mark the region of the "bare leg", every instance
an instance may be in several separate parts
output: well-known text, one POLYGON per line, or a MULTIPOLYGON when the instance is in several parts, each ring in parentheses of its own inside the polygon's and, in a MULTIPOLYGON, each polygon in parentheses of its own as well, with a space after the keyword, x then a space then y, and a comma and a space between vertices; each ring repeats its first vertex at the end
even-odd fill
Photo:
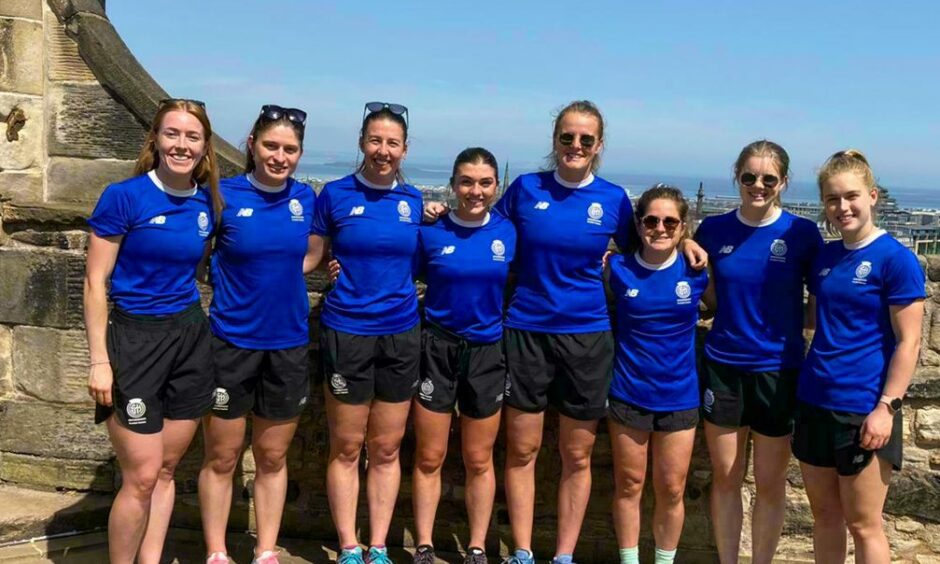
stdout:
POLYGON ((370 405, 349 405, 336 400, 327 386, 324 391, 330 437, 330 450, 327 468, 327 493, 333 521, 336 526, 340 547, 346 547, 358 545, 356 534, 356 514, 359 489, 359 461, 361 449, 365 439, 366 427, 369 417, 370 405))
POLYGON ((769 437, 752 431, 753 449, 753 462, 756 487, 756 498, 752 516, 752 563, 757 564, 772 564, 783 527, 786 508, 786 476, 790 455, 790 434, 783 437, 769 437))
POLYGON ((244 417, 229 420, 211 416, 203 418, 203 430, 205 446, 205 453, 202 467, 199 476, 198 492, 204 536, 208 554, 219 552, 227 553, 225 535, 231 508, 234 473, 244 445, 246 422, 244 417))
POLYGON ((393 403, 373 401, 367 429, 367 451, 368 455, 367 484, 367 492, 369 507, 370 533, 370 545, 384 545, 393 515, 401 480, 400 448, 411 404, 411 400, 403 402, 393 403))
POLYGON ((506 442, 505 489, 512 533, 516 548, 531 549, 534 517, 535 482, 535 464, 542 440, 544 413, 529 413, 507 406, 505 410, 506 426, 506 442))
POLYGON ((441 469, 446 456, 452 416, 451 413, 440 413, 429 410, 415 400, 413 408, 413 421, 416 443, 416 450, 413 477, 412 494, 417 540, 416 545, 433 545, 432 535, 435 518, 441 494, 441 469))
POLYGON ((637 547, 639 540, 641 514, 640 509, 641 498, 646 477, 649 441, 651 433, 630 428, 608 419, 608 426, 612 446, 615 484, 613 503, 613 519, 619 548, 637 547))
POLYGON ((724 428, 705 421, 704 428, 713 472, 710 505, 711 515, 720 562, 724 564, 737 564, 740 545, 740 537, 743 520, 743 509, 741 490, 746 468, 746 445, 749 428, 724 428))
POLYGON ((884 530, 882 513, 891 475, 891 465, 876 455, 865 469, 855 476, 839 476, 839 489, 843 510, 849 530, 853 537, 855 549, 855 561, 860 564, 888 564, 891 559, 890 549, 884 530))
POLYGON ((847 550, 846 527, 839 491, 840 487, 839 478, 835 469, 800 463, 806 491, 813 515, 813 529, 815 561, 819 563, 844 562, 847 550))
POLYGON ((591 469, 591 456, 596 437, 597 421, 582 421, 559 415, 559 448, 562 464, 562 471, 558 495, 558 537, 556 543, 556 554, 573 554, 577 543, 590 495, 592 482, 591 469))
POLYGON ((256 555, 275 550, 285 502, 288 483, 287 454, 298 424, 299 418, 277 421, 254 416, 252 428, 252 452, 255 460, 256 470, 254 493, 254 502, 257 525, 257 538, 256 555))
POLYGON ((470 547, 484 548, 486 535, 492 513, 496 487, 496 479, 493 461, 493 448, 498 434, 500 422, 500 412, 482 419, 475 419, 465 416, 460 417, 462 433, 462 453, 466 473, 465 496, 470 528, 470 547))
POLYGON ((684 522, 684 496, 686 481, 694 443, 695 428, 686 430, 671 432, 654 432, 652 441, 653 459, 653 483, 656 501, 653 522, 653 531, 657 549, 673 550, 677 548, 684 522))

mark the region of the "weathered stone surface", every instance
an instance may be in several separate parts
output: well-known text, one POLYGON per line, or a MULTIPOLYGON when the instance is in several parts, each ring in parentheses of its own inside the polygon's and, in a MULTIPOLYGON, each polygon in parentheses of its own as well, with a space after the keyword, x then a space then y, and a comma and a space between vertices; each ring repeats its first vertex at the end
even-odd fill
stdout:
POLYGON ((0 402, 0 451, 29 455, 64 459, 108 461, 113 455, 106 430, 103 425, 94 425, 93 407, 58 406, 36 401, 18 401, 9 400, 0 402))
POLYGON ((924 519, 934 522, 940 521, 940 473, 932 471, 914 471, 906 469, 893 475, 885 506, 885 512, 900 516, 905 516, 916 519, 924 519))
POLYGON ((18 231, 9 235, 12 240, 25 245, 43 247, 52 247, 64 250, 81 250, 87 248, 88 233, 84 231, 75 230, 63 232, 59 231, 40 231, 29 229, 18 231))
POLYGON ((39 400, 57 403, 86 403, 92 405, 86 386, 88 370, 87 344, 84 332, 80 330, 65 331, 51 328, 23 326, 17 326, 13 332, 14 364, 17 368, 14 384, 18 392, 39 400))
POLYGON ((926 257, 927 266, 926 273, 929 280, 936 282, 940 281, 940 255, 931 255, 926 257))
POLYGON ((916 415, 916 439, 919 446, 926 447, 935 447, 940 446, 940 408, 932 408, 926 408, 918 409, 916 415))
POLYGON ((78 158, 52 157, 47 170, 47 199, 56 202, 82 202, 92 204, 97 201, 101 193, 108 184, 128 178, 133 171, 134 163, 130 161, 116 160, 94 160, 78 158))
MULTIPOLYGON (((13 94, 0 94, 0 116, 5 118, 8 113, 15 108, 22 111, 26 120, 22 127, 17 131, 18 138, 14 141, 7 141, 7 127, 5 119, 0 120, 0 169, 7 171, 21 171, 39 166, 42 160, 43 117, 42 106, 42 100, 38 98, 13 94)), ((0 183, 0 190, 4 189, 0 183)))
POLYGON ((135 159, 145 138, 146 127, 133 116, 126 107, 117 102, 104 88, 97 84, 60 83, 51 85, 48 97, 51 104, 50 126, 48 137, 48 150, 50 155, 94 158, 135 159))
POLYGON ((13 331, 8 327, 4 326, 0 326, 0 399, 13 391, 13 331))
POLYGON ((909 533, 913 533, 924 529, 924 525, 916 521, 906 518, 895 520, 894 525, 895 529, 901 532, 909 533))
POLYGON ((76 41, 67 35, 64 27, 60 25, 54 13, 50 12, 46 15, 45 26, 48 62, 47 75, 50 80, 89 81, 96 81, 96 78, 80 55, 76 41))
POLYGON ((908 391, 908 396, 912 398, 921 399, 936 399, 940 398, 940 367, 934 366, 925 366, 924 352, 922 351, 921 365, 916 371, 908 391))
MULTIPOLYGON (((61 493, 43 492, 3 485, 0 489, 0 505, 3 509, 0 513, 0 544, 71 531, 87 531, 106 527, 109 512, 113 496, 89 493, 83 494, 73 492, 61 493)), ((60 561, 69 561, 64 558, 60 561)))
POLYGON ((9 16, 35 20, 40 20, 42 12, 42 0, 4 0, 0 6, 0 16, 9 16))
POLYGON ((47 231, 60 230, 66 230, 87 227, 87 219, 93 210, 93 204, 87 203, 45 203, 40 205, 32 204, 19 204, 11 202, 2 202, 2 218, 5 228, 9 232, 34 228, 47 231))
POLYGON ((42 199, 43 185, 42 176, 37 168, 22 172, 14 171, 6 171, 0 172, 0 198, 9 199, 15 202, 20 202, 27 203, 38 202, 42 199))
POLYGON ((62 22, 66 21, 77 15, 86 13, 95 16, 106 17, 105 8, 105 2, 102 0, 46 0, 50 8, 62 22))
POLYGON ((67 489, 71 490, 109 492, 114 490, 114 471, 112 462, 60 459, 5 453, 0 463, 0 480, 14 484, 42 489, 67 489))
POLYGON ((0 78, 0 90, 25 94, 43 95, 43 77, 42 73, 43 55, 42 26, 41 22, 21 19, 0 18, 0 78))
POLYGON ((58 252, 34 252, 0 248, 0 297, 0 323, 67 328, 80 326, 82 322, 82 307, 84 276, 84 257, 58 252))

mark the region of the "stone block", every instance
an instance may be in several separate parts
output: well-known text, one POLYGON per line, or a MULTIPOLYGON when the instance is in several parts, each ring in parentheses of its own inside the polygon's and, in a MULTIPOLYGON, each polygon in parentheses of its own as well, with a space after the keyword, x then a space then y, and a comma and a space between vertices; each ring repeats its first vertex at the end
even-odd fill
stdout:
POLYGON ((13 331, 8 327, 4 326, 0 326, 0 397, 4 397, 13 391, 13 340, 13 331))
POLYGON ((79 327, 83 324, 82 308, 84 277, 84 256, 57 252, 40 252, 0 248, 0 297, 0 323, 66 328, 79 327))
POLYGON ((134 163, 130 161, 116 160, 93 160, 78 158, 52 157, 47 170, 47 200, 57 202, 74 202, 95 203, 104 189, 108 184, 128 178, 133 172, 134 163))
POLYGON ((51 85, 48 97, 51 106, 50 125, 48 137, 48 150, 50 155, 93 158, 135 159, 145 138, 147 126, 138 121, 125 106, 116 101, 108 91, 98 84, 55 83, 51 85))
POLYGON ((51 247, 66 250, 83 250, 87 248, 88 234, 86 231, 74 230, 62 232, 60 231, 41 231, 30 229, 15 232, 10 235, 10 239, 24 245, 43 247, 51 247))
POLYGON ((940 282, 940 255, 930 255, 925 257, 927 264, 926 272, 928 280, 935 282, 940 282))
POLYGON ((30 397, 44 401, 58 403, 86 403, 92 405, 87 390, 88 359, 86 338, 84 332, 79 330, 66 331, 43 327, 17 326, 13 331, 13 348, 14 364, 17 368, 13 383, 17 391, 30 397))
POLYGON ((926 358, 928 351, 922 351, 921 365, 916 370, 907 394, 908 397, 919 399, 935 399, 940 398, 940 368, 935 365, 927 365, 926 358))
POLYGON ((80 55, 78 45, 75 40, 66 34, 65 27, 59 24, 57 19, 53 13, 49 12, 45 19, 45 27, 48 63, 47 75, 50 80, 59 81, 73 81, 96 82, 96 78, 80 55))
POLYGON ((9 400, 0 402, 0 450, 10 453, 74 460, 89 460, 106 461, 112 459, 113 455, 105 425, 94 425, 93 407, 89 406, 80 407, 50 404, 34 401, 18 401, 9 400))
POLYGON ((36 20, 40 20, 42 13, 42 0, 4 0, 0 7, 0 17, 7 16, 36 20))
POLYGON ((43 180, 38 168, 34 168, 24 172, 14 171, 4 171, 0 172, 0 198, 11 200, 15 202, 30 203, 40 202, 42 200, 43 188, 43 180))
MULTIPOLYGON (((5 119, 0 121, 0 169, 7 171, 22 171, 40 166, 42 159, 43 120, 42 99, 14 94, 0 94, 0 114, 5 118, 8 113, 15 108, 23 111, 26 121, 17 133, 18 138, 13 141, 7 141, 7 127, 5 119)), ((2 52, 0 52, 0 61, 2 61, 2 52)))
POLYGON ((916 441, 918 445, 926 447, 933 447, 940 446, 940 408, 928 407, 928 408, 917 409, 915 426, 916 430, 916 441))
POLYGON ((0 68, 0 90, 24 94, 43 95, 43 34, 41 22, 22 19, 12 19, 0 17, 0 68))
POLYGON ((898 516, 904 516, 921 521, 940 522, 940 472, 905 469, 900 472, 895 472, 892 476, 889 493, 885 506, 885 512, 898 516))
POLYGON ((114 470, 111 462, 47 458, 9 453, 5 453, 0 463, 0 480, 20 485, 42 489, 73 490, 109 492, 114 490, 114 470))
POLYGON ((63 203, 47 202, 40 205, 24 203, 2 202, 2 220, 7 231, 11 232, 34 228, 46 231, 60 231, 81 228, 87 228, 87 219, 92 212, 93 204, 87 203, 63 203))

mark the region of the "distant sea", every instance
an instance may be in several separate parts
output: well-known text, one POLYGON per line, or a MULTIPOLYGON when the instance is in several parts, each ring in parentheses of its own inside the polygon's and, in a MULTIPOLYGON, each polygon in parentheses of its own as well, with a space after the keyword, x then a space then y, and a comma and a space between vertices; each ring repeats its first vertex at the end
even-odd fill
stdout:
MULTIPOLYGON (((686 176, 660 176, 640 174, 626 174, 601 170, 600 174, 605 178, 623 186, 634 196, 638 195, 655 183, 662 182, 676 186, 682 189, 687 198, 694 199, 701 181, 706 197, 737 197, 737 190, 730 179, 702 178, 694 178, 686 176)), ((890 193, 902 208, 934 209, 940 210, 940 186, 936 189, 917 189, 889 186, 890 193)), ((448 167, 423 164, 406 163, 403 171, 409 183, 417 185, 434 186, 442 186, 448 184, 451 171, 448 167)), ((344 162, 327 162, 313 164, 301 163, 298 169, 298 175, 326 180, 331 180, 350 174, 354 168, 354 163, 344 162)), ((784 201, 798 201, 815 202, 819 200, 818 189, 815 183, 803 182, 793 182, 783 196, 784 201)), ((514 178, 520 174, 531 171, 527 170, 510 170, 510 178, 514 178)))

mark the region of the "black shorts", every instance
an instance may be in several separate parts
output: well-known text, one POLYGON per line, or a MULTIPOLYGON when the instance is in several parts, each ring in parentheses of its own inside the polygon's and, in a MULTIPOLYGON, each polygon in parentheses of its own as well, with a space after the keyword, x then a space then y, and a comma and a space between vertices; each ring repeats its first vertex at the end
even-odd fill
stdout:
POLYGON ((803 402, 799 402, 796 410, 792 449, 795 458, 804 463, 814 466, 835 468, 839 476, 850 476, 858 474, 868 465, 875 454, 892 465, 895 470, 901 470, 903 454, 903 418, 900 410, 894 414, 892 432, 888 441, 882 448, 875 451, 864 449, 860 446, 860 429, 867 415, 831 410, 819 407, 803 402))
POLYGON ((749 427, 755 432, 770 437, 783 437, 791 433, 796 400, 796 386, 799 369, 789 369, 774 371, 750 372, 705 358, 701 374, 703 390, 702 411, 705 420, 720 427, 732 428, 749 427))
POLYGON ((215 371, 215 386, 212 414, 223 419, 233 419, 245 416, 249 411, 262 418, 272 420, 288 420, 300 415, 308 401, 310 384, 309 371, 309 345, 304 345, 287 349, 271 350, 244 349, 217 337, 212 337, 212 352, 215 371))
POLYGON ((506 366, 501 342, 485 344, 474 344, 437 325, 427 322, 422 330, 421 379, 417 396, 418 402, 428 410, 441 413, 450 413, 457 404, 460 415, 478 419, 488 417, 498 412, 502 408, 506 378, 506 366))
POLYGON ((695 428, 699 420, 699 408, 670 411, 654 411, 612 398, 609 401, 607 414, 609 418, 620 425, 641 431, 652 432, 672 432, 686 430, 695 428))
POLYGON ((198 302, 183 311, 168 316, 132 315, 114 308, 109 316, 107 331, 107 344, 114 380, 112 391, 113 407, 96 406, 96 423, 102 423, 114 412, 120 424, 137 433, 150 434, 162 431, 164 418, 175 420, 199 419, 207 413, 212 403, 213 387, 211 352, 211 335, 207 319, 198 302))
POLYGON ((322 325, 320 335, 321 373, 335 399, 349 404, 364 404, 376 400, 391 403, 397 403, 411 400, 418 385, 420 356, 420 325, 416 324, 413 328, 401 333, 377 336, 365 336, 346 333, 322 325))
POLYGON ((505 405, 530 413, 543 412, 550 403, 563 415, 574 419, 586 421, 601 419, 606 413, 607 396, 612 375, 614 345, 611 331, 574 334, 549 334, 508 328, 503 332, 508 373, 505 392, 505 405))

